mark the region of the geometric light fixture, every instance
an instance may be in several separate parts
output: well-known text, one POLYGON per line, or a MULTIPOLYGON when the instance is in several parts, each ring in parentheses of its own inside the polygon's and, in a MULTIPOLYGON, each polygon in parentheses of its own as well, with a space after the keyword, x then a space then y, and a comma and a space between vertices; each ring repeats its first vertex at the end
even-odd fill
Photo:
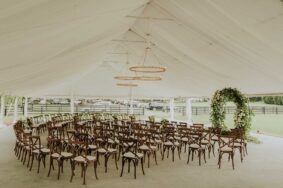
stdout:
POLYGON ((141 65, 143 66, 133 66, 128 69, 131 71, 137 72, 148 73, 158 73, 165 72, 166 70, 166 68, 165 67, 157 66, 147 66, 141 65))
POLYGON ((158 76, 137 76, 136 75, 135 80, 142 81, 158 81, 162 80, 162 77, 158 76))
POLYGON ((144 81, 158 81, 162 80, 162 77, 158 76, 115 76, 114 79, 123 80, 129 80, 144 81))
POLYGON ((137 84, 127 83, 118 83, 115 85, 119 86, 130 87, 137 87, 138 85, 137 84))
POLYGON ((114 79, 121 80, 135 80, 135 77, 131 76, 115 76, 114 79))
MULTIPOLYGON (((147 48, 146 46, 145 51, 142 63, 139 65, 132 66, 128 69, 131 71, 138 73, 162 73, 166 71, 166 67, 161 66, 147 65, 146 64, 149 53, 151 50, 151 46, 150 48, 151 43, 148 38, 146 39, 147 43, 147 48)), ((154 56, 154 57, 157 61, 159 65, 160 64, 159 60, 157 56, 151 52, 154 56)), ((148 34, 145 34, 149 37, 150 36, 149 32, 148 34)))

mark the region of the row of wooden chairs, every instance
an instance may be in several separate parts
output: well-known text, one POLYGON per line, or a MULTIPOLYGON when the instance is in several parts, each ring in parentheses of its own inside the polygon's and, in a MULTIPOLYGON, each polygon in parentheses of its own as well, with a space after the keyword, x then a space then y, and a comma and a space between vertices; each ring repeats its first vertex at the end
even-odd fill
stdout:
POLYGON ((211 151, 215 156, 215 149, 218 145, 218 164, 220 169, 222 156, 227 153, 230 161, 231 158, 233 168, 234 170, 234 157, 236 148, 240 151, 241 161, 247 152, 243 129, 233 129, 229 135, 225 136, 221 135, 221 129, 213 128, 204 129, 203 124, 195 124, 189 127, 185 123, 181 124, 173 122, 163 125, 159 123, 145 122, 117 121, 95 121, 91 118, 80 119, 78 116, 72 121, 69 119, 58 117, 46 123, 45 126, 48 131, 47 142, 46 148, 41 144, 40 133, 24 130, 20 123, 15 124, 14 128, 17 139, 15 147, 15 152, 19 159, 25 164, 27 156, 27 165, 31 171, 33 165, 34 159, 37 159, 38 167, 37 172, 39 173, 41 163, 46 167, 46 156, 50 157, 48 176, 50 176, 52 168, 54 171, 54 162, 58 164, 57 178, 59 179, 64 168, 63 165, 65 161, 70 161, 72 171, 70 181, 72 181, 75 174, 75 170, 76 166, 80 165, 82 170, 81 176, 85 185, 86 178, 87 167, 92 164, 94 169, 95 177, 98 178, 97 173, 97 165, 100 164, 100 158, 104 156, 104 162, 105 172, 107 172, 109 159, 113 157, 117 171, 118 167, 117 161, 121 158, 122 166, 120 176, 122 176, 124 171, 124 166, 128 161, 128 172, 130 172, 130 165, 134 164, 134 176, 136 179, 136 169, 139 163, 141 163, 142 174, 145 174, 144 165, 147 157, 147 166, 150 167, 150 159, 153 155, 156 166, 158 164, 157 159, 157 152, 160 151, 163 161, 167 151, 167 159, 172 152, 172 161, 174 161, 176 150, 180 160, 183 147, 185 152, 188 152, 187 164, 194 159, 194 154, 197 154, 200 166, 202 162, 202 158, 206 163, 206 152, 210 159, 211 151))

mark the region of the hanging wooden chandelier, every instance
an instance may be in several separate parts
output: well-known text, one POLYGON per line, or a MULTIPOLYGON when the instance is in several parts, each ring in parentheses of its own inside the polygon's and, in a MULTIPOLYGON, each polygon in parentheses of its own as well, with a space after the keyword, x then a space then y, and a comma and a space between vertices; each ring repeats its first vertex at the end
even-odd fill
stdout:
POLYGON ((128 69, 131 71, 145 73, 161 73, 166 71, 166 68, 165 67, 157 66, 133 66, 128 69))
POLYGON ((162 80, 162 77, 158 76, 115 76, 114 79, 121 80, 129 80, 144 81, 158 81, 162 80))
MULTIPOLYGON (((166 67, 160 66, 149 65, 145 65, 149 52, 151 49, 150 44, 151 46, 151 44, 148 38, 147 41, 147 48, 146 46, 145 51, 143 59, 142 65, 138 65, 130 67, 129 70, 137 73, 162 73, 166 71, 166 67)), ((159 60, 155 54, 153 54, 159 65, 160 63, 161 66, 161 63, 159 61, 159 60)), ((147 34, 147 36, 150 36, 150 34, 147 34)))
POLYGON ((127 83, 118 83, 115 85, 119 86, 128 87, 137 87, 138 85, 139 84, 127 83))
POLYGON ((136 80, 134 76, 115 76, 114 79, 121 80, 136 80))
POLYGON ((135 80, 142 81, 158 81, 162 80, 162 77, 158 76, 137 76, 136 75, 135 80))

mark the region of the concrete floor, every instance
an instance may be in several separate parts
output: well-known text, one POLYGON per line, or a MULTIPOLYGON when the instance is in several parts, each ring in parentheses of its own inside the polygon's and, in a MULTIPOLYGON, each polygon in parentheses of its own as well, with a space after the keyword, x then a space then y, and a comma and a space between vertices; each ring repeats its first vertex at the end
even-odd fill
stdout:
MULTIPOLYGON (((174 163, 169 158, 162 161, 159 154, 158 158, 158 167, 152 162, 150 168, 145 168, 146 175, 143 176, 139 167, 136 181, 133 177, 133 173, 124 173, 124 177, 119 177, 120 169, 117 171, 114 166, 114 161, 110 160, 108 173, 104 173, 104 168, 102 165, 98 167, 98 172, 99 180, 95 180, 92 168, 88 168, 87 177, 87 185, 83 187, 79 169, 77 169, 76 174, 72 183, 69 182, 70 174, 70 165, 66 163, 64 171, 59 181, 56 178, 57 171, 52 172, 50 177, 47 177, 48 169, 41 168, 39 174, 36 173, 36 162, 31 173, 15 156, 13 150, 15 138, 11 127, 5 127, 0 129, 0 187, 11 188, 33 188, 37 187, 44 188, 84 187, 94 187, 98 188, 102 187, 117 188, 138 188, 142 187, 153 188, 182 188, 186 187, 199 188, 220 188, 224 187, 235 188, 283 188, 283 139, 269 136, 259 135, 255 135, 264 142, 258 145, 252 144, 248 145, 249 156, 245 157, 243 163, 240 162, 238 154, 236 157, 235 170, 233 171, 230 163, 224 157, 222 168, 218 170, 217 161, 217 157, 213 157, 206 162, 208 163, 198 166, 197 159, 188 165, 186 163, 187 153, 182 155, 181 161, 177 158, 174 163)), ((121 161, 119 161, 119 169, 121 165, 121 161)))

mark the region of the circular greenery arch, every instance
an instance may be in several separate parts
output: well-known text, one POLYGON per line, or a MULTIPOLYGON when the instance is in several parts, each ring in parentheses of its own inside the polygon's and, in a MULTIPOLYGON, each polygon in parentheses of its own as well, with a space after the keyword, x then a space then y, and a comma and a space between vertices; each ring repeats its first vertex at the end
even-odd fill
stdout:
POLYGON ((234 114, 234 126, 237 128, 244 128, 244 129, 246 133, 250 130, 251 126, 251 117, 252 113, 248 105, 248 98, 245 97, 240 91, 235 88, 225 88, 221 90, 217 90, 214 94, 211 103, 211 111, 210 115, 213 128, 214 127, 225 129, 227 130, 227 128, 224 123, 225 117, 225 110, 224 106, 226 102, 230 101, 234 102, 236 106, 236 110, 234 114))

